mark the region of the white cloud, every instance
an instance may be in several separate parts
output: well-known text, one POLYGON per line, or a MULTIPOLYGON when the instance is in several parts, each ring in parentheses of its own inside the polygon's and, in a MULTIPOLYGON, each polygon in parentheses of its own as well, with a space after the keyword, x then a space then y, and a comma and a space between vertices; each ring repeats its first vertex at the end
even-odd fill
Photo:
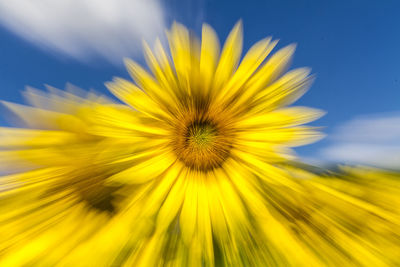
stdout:
POLYGON ((124 56, 132 56, 141 50, 141 40, 143 39, 151 41, 164 30, 164 22, 163 11, 159 0, 0 0, 0 22, 12 31, 24 38, 40 46, 82 60, 86 60, 99 55, 113 62, 120 62, 124 56))
POLYGON ((331 137, 332 144, 322 150, 320 154, 324 158, 330 160, 355 164, 365 164, 380 167, 393 168, 400 169, 400 113, 393 114, 385 114, 365 116, 351 120, 338 127, 331 137))

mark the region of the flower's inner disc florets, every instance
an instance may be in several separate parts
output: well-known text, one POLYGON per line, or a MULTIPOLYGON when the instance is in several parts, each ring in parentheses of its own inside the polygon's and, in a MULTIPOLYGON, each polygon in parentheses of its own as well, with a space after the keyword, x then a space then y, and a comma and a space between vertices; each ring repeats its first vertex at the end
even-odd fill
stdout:
POLYGON ((174 149, 179 159, 188 167, 200 171, 209 171, 215 168, 220 167, 229 155, 232 144, 232 135, 226 124, 219 120, 205 116, 190 116, 190 118, 183 119, 178 125, 174 143, 174 149))
POLYGON ((196 150, 200 153, 212 149, 214 143, 218 133, 215 126, 207 122, 195 122, 187 127, 186 140, 187 146, 191 148, 192 150, 196 150))

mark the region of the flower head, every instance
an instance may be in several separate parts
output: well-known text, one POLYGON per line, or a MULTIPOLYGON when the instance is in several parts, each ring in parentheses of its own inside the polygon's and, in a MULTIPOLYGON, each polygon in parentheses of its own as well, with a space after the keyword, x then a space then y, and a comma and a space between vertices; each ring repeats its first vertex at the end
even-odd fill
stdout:
MULTIPOLYGON (((286 158, 281 154, 287 154, 287 147, 314 141, 320 135, 310 127, 297 126, 315 119, 321 115, 321 111, 298 107, 285 107, 305 92, 312 80, 306 68, 297 69, 284 74, 294 50, 294 46, 285 47, 269 58, 265 60, 277 43, 269 38, 262 40, 253 46, 240 63, 242 38, 242 27, 240 21, 229 35, 221 54, 219 52, 219 42, 213 30, 207 24, 203 28, 203 37, 201 43, 181 25, 175 23, 168 35, 172 58, 172 62, 159 42, 157 41, 154 54, 145 43, 146 57, 152 75, 133 61, 127 60, 127 67, 136 84, 117 78, 107 86, 117 97, 138 111, 139 122, 133 122, 141 125, 136 134, 148 139, 160 140, 159 149, 153 153, 166 153, 192 171, 207 172, 222 168, 227 160, 243 161, 248 155, 269 163, 286 158)), ((121 121, 121 125, 129 125, 130 121, 121 121)), ((171 160, 165 169, 173 165, 171 160)))
MULTIPOLYGON (((168 34, 170 53, 157 40, 153 51, 144 43, 146 59, 150 72, 130 60, 125 62, 134 82, 118 78, 107 84, 111 92, 127 105, 90 94, 80 97, 75 94, 51 89, 49 94, 28 90, 28 98, 34 107, 5 104, 22 118, 24 128, 0 128, 0 171, 12 173, 0 179, 0 228, 9 234, 0 237, 0 260, 3 265, 31 265, 40 261, 43 265, 86 266, 261 266, 288 265, 299 266, 338 265, 349 259, 361 265, 368 263, 378 266, 396 261, 395 251, 388 260, 382 259, 382 250, 372 243, 379 238, 379 231, 388 236, 392 231, 383 229, 376 231, 367 225, 357 228, 355 214, 360 214, 375 226, 389 225, 397 230, 398 209, 385 210, 387 206, 373 198, 368 204, 341 189, 366 192, 365 188, 356 183, 348 184, 343 177, 322 177, 294 166, 292 147, 315 141, 322 136, 312 127, 302 125, 320 117, 322 112, 314 109, 289 106, 308 89, 313 79, 308 68, 287 71, 294 49, 292 44, 270 55, 277 42, 267 38, 255 43, 241 60, 242 40, 242 26, 240 21, 230 33, 221 51, 216 33, 209 25, 203 25, 201 42, 182 25, 174 23, 168 34), (353 241, 356 232, 361 241, 353 241), (354 252, 346 249, 351 242, 354 252)), ((381 247, 399 246, 399 239, 395 237, 381 247)), ((397 201, 396 190, 391 190, 390 196, 397 201)), ((394 179, 390 174, 385 180, 389 185, 394 179)), ((385 195, 384 190, 376 192, 385 195)))
MULTIPOLYGON (((108 180, 117 184, 138 184, 146 182, 152 185, 148 196, 141 199, 139 206, 144 207, 140 213, 143 218, 155 218, 154 236, 164 236, 179 230, 178 240, 187 248, 186 252, 197 262, 214 262, 215 252, 222 251, 225 264, 263 261, 264 254, 238 251, 239 247, 244 248, 247 244, 256 252, 267 238, 258 236, 269 215, 267 191, 287 186, 289 192, 299 187, 279 165, 291 156, 289 147, 314 141, 321 136, 311 127, 299 126, 322 116, 320 111, 302 107, 286 107, 306 91, 312 80, 308 69, 302 68, 285 73, 294 50, 293 44, 267 58, 277 42, 267 38, 255 44, 241 60, 242 26, 240 21, 229 35, 221 52, 216 34, 211 27, 203 25, 201 43, 182 25, 174 24, 168 35, 171 59, 158 40, 153 51, 145 43, 146 59, 152 74, 134 62, 126 60, 127 67, 135 83, 118 78, 107 85, 113 94, 134 109, 130 110, 106 110, 100 105, 93 118, 103 125, 98 129, 112 139, 129 130, 133 138, 141 138, 142 150, 134 156, 136 164, 112 176, 108 180)), ((158 252, 162 254, 160 245, 158 252)))

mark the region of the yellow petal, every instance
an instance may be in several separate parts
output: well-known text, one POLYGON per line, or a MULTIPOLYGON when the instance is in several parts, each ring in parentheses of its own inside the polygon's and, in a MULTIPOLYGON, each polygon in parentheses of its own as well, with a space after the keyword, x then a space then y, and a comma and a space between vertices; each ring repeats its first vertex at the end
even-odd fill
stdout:
POLYGON ((211 83, 215 72, 219 57, 220 50, 220 46, 218 37, 212 27, 206 24, 203 24, 202 31, 201 55, 200 58, 200 74, 203 87, 205 91, 205 95, 208 95, 211 89, 211 83))
POLYGON ((107 88, 117 97, 129 105, 141 112, 155 119, 163 121, 170 117, 162 108, 162 107, 152 100, 152 99, 136 86, 130 82, 122 79, 116 78, 113 83, 106 83, 107 88))
MULTIPOLYGON (((250 103, 251 103, 255 95, 267 87, 283 74, 283 73, 288 67, 295 49, 295 45, 289 45, 279 50, 279 51, 272 55, 272 57, 266 61, 264 65, 257 70, 255 74, 251 77, 245 86, 243 92, 240 96, 232 106, 232 110, 236 110, 238 107, 241 109, 245 108, 250 103)), ((273 43, 274 46, 277 43, 273 43)))
POLYGON ((171 28, 171 32, 167 34, 171 52, 174 64, 177 77, 179 82, 177 90, 182 92, 180 94, 185 96, 192 95, 194 90, 196 90, 197 82, 197 76, 199 65, 199 57, 200 51, 198 51, 199 47, 198 42, 195 38, 189 35, 189 31, 182 25, 174 22, 171 28))
POLYGON ((45 167, 58 166, 69 165, 71 160, 70 156, 63 154, 61 149, 53 148, 34 148, 36 149, 14 150, 6 150, 0 151, 0 172, 10 172, 20 171, 45 167))
POLYGON ((263 90, 258 94, 254 98, 255 107, 253 108, 252 112, 258 112, 262 111, 265 112, 269 110, 275 109, 282 106, 291 104, 304 94, 311 85, 313 81, 313 76, 308 76, 311 70, 307 68, 300 68, 294 70, 287 73, 278 80, 263 90))
POLYGON ((111 137, 126 136, 131 136, 132 138, 140 136, 157 136, 158 138, 171 134, 168 130, 168 124, 148 118, 146 118, 140 113, 135 111, 124 105, 99 105, 83 111, 88 113, 88 119, 93 125, 88 130, 89 133, 103 135, 108 132, 107 136, 111 137))
POLYGON ((264 233, 272 244, 282 253, 285 255, 293 255, 293 257, 286 257, 290 264, 294 266, 322 266, 323 264, 316 257, 312 252, 307 249, 306 245, 302 241, 297 239, 279 220, 279 218, 275 218, 270 214, 267 213, 268 218, 262 226, 264 233))
POLYGON ((208 192, 207 196, 211 222, 213 231, 213 236, 214 234, 216 239, 221 243, 229 241, 229 233, 223 209, 220 202, 219 197, 221 193, 217 187, 215 176, 211 173, 206 180, 206 185, 208 192))
POLYGON ((240 133, 237 139, 247 141, 264 143, 283 144, 287 146, 299 146, 317 141, 323 137, 320 133, 316 131, 311 127, 305 127, 297 126, 299 127, 283 128, 259 129, 256 131, 245 131, 240 133))
POLYGON ((266 205, 263 203, 265 200, 259 192, 263 189, 255 183, 254 174, 244 168, 234 160, 229 159, 224 166, 225 170, 229 173, 230 179, 246 205, 247 208, 252 212, 252 216, 264 218, 268 214, 266 205))
POLYGON ((244 57, 238 68, 235 72, 232 77, 216 97, 216 102, 219 103, 222 101, 226 101, 228 103, 242 90, 243 90, 243 86, 253 74, 259 66, 264 60, 276 45, 276 41, 271 43, 271 38, 265 38, 252 46, 244 57))
MULTIPOLYGON (((5 201, 7 196, 23 194, 28 194, 29 191, 34 191, 38 195, 48 189, 48 186, 52 184, 56 184, 58 179, 64 179, 69 174, 69 170, 65 168, 59 168, 55 167, 51 168, 45 168, 14 174, 5 175, 0 177, 0 187, 3 189, 0 193, 0 198, 5 201)), ((32 202, 31 205, 36 205, 39 203, 32 202)), ((23 208, 27 208, 26 203, 23 208)), ((3 211, 2 213, 4 217, 4 209, 3 211)), ((21 202, 24 199, 20 199, 21 202)), ((7 206, 2 206, 4 208, 7 206)), ((28 195, 25 196, 28 198, 28 195)))
POLYGON ((276 162, 281 162, 289 160, 293 160, 296 158, 293 150, 285 146, 269 143, 253 141, 245 140, 235 140, 235 149, 242 152, 251 154, 259 158, 259 159, 267 161, 271 163, 276 162))
POLYGON ((224 259, 229 266, 236 262, 240 262, 239 244, 242 242, 246 243, 245 235, 247 234, 248 222, 247 215, 244 209, 242 202, 224 173, 222 169, 216 169, 211 177, 215 176, 212 178, 209 177, 210 183, 209 182, 210 201, 209 201, 212 226, 215 231, 214 233, 222 251, 224 259))
POLYGON ((180 226, 182 233, 182 238, 186 244, 190 244, 193 240, 193 236, 195 232, 197 225, 197 217, 199 185, 198 186, 199 180, 203 177, 198 177, 201 175, 193 171, 188 178, 187 183, 182 209, 180 215, 180 226))
POLYGON ((198 193, 198 203, 197 211, 198 209, 197 218, 197 233, 199 241, 202 246, 203 254, 205 254, 205 258, 207 262, 214 263, 213 237, 211 224, 210 211, 208 200, 208 196, 209 194, 207 186, 204 179, 208 179, 205 175, 204 178, 199 180, 198 193))
POLYGON ((247 227, 248 222, 247 217, 242 201, 239 196, 238 193, 233 186, 229 178, 226 173, 221 169, 216 169, 214 172, 217 180, 216 180, 220 194, 219 195, 220 202, 226 219, 227 224, 231 232, 235 235, 241 235, 235 231, 240 231, 247 227))
POLYGON ((160 154, 135 165, 108 178, 107 182, 111 183, 115 182, 125 184, 137 184, 144 183, 151 180, 156 178, 168 169, 174 162, 176 158, 175 156, 168 153, 156 153, 154 154, 160 154))
MULTIPOLYGON (((176 109, 176 99, 172 98, 173 94, 170 90, 170 88, 165 86, 168 84, 164 80, 164 87, 160 86, 159 81, 154 80, 154 78, 137 63, 126 58, 125 64, 131 76, 134 80, 145 92, 147 94, 156 102, 164 107, 164 109, 168 110, 173 113, 176 109)), ((151 54, 151 50, 145 45, 145 50, 150 62, 152 62, 152 66, 157 70, 156 62, 154 56, 151 54)), ((158 69, 158 75, 159 76, 161 75, 161 71, 162 70, 158 69)))
POLYGON ((287 172, 282 169, 263 160, 259 159, 255 156, 248 153, 234 150, 232 152, 233 157, 236 157, 242 164, 242 166, 246 168, 253 173, 261 178, 263 182, 264 182, 268 185, 282 185, 289 188, 299 192, 303 192, 303 188, 296 181, 296 180, 289 176, 287 172))
POLYGON ((155 186, 148 200, 142 210, 142 213, 146 216, 151 216, 156 214, 160 209, 165 199, 179 176, 181 172, 184 167, 183 164, 177 161, 170 168, 163 177, 160 178, 160 181, 155 181, 155 186))
POLYGON ((163 47, 159 39, 156 39, 156 41, 154 47, 154 54, 157 59, 164 74, 167 80, 172 91, 175 95, 176 96, 179 91, 177 78, 175 74, 175 71, 173 67, 170 59, 163 47))
POLYGON ((265 88, 269 84, 275 80, 282 75, 284 71, 288 68, 296 48, 296 45, 292 44, 285 47, 274 53, 270 59, 266 61, 266 62, 252 77, 249 82, 247 91, 254 93, 259 91, 265 88))
POLYGON ((34 147, 51 146, 55 146, 74 142, 78 140, 77 135, 73 133, 61 131, 39 130, 28 129, 14 128, 10 128, 0 127, 0 147, 34 147))
POLYGON ((213 88, 215 92, 219 92, 222 88, 228 81, 231 77, 236 69, 239 62, 242 50, 243 36, 242 22, 240 20, 234 27, 230 33, 224 45, 218 65, 216 71, 214 79, 213 88))
POLYGON ((304 107, 291 107, 287 108, 284 108, 272 111, 273 112, 266 112, 261 114, 257 114, 241 118, 236 124, 236 127, 243 129, 252 129, 257 130, 263 128, 290 127, 299 125, 307 123, 315 120, 319 118, 324 115, 324 112, 320 110, 304 107))
POLYGON ((37 108, 16 104, 8 102, 2 101, 3 104, 20 118, 27 127, 39 129, 54 130, 61 130, 80 133, 85 132, 86 126, 83 121, 78 118, 78 117, 53 111, 37 108))
POLYGON ((168 228, 176 217, 181 208, 185 197, 187 185, 187 180, 188 170, 184 170, 179 176, 176 181, 169 193, 162 206, 158 214, 156 224, 158 229, 161 231, 168 229, 168 228))

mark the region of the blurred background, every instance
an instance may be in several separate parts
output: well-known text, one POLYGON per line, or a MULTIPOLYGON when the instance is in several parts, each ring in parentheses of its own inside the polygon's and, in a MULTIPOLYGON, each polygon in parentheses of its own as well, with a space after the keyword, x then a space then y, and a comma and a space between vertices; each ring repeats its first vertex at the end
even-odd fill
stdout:
MULTIPOLYGON (((122 64, 122 57, 130 57, 143 63, 141 44, 142 37, 152 43, 157 36, 163 38, 164 28, 168 28, 174 20, 183 23, 199 34, 203 21, 212 25, 223 41, 235 23, 242 18, 244 26, 244 50, 267 35, 280 40, 278 48, 291 43, 298 44, 292 67, 308 66, 312 68, 317 78, 310 91, 295 104, 323 109, 328 113, 312 125, 321 126, 327 137, 317 143, 295 149, 305 162, 323 165, 335 163, 365 164, 400 170, 400 34, 399 1, 298 1, 180 0, 67 0, 58 1, 46 0, 0 0, 0 99, 19 103, 23 102, 20 92, 28 85, 37 88, 43 88, 45 83, 62 89, 69 82, 85 89, 92 89, 110 96, 103 83, 114 76, 129 77, 122 64)), ((0 125, 7 125, 7 118, 0 117, 0 125)))

